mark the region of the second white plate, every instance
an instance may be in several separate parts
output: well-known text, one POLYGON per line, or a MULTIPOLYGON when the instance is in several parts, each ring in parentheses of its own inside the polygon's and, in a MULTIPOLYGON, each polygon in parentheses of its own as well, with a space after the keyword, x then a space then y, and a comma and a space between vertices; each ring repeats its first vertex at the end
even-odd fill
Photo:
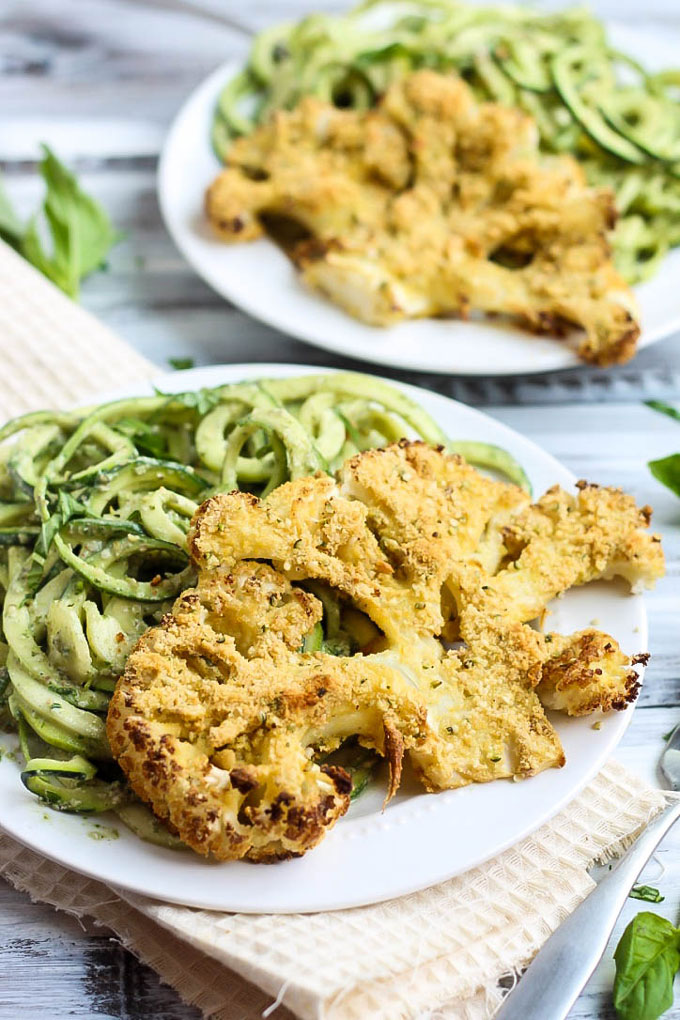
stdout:
MULTIPOLYGON (((196 272, 226 299, 272 327, 339 354, 392 367, 458 375, 483 375, 528 374, 583 365, 567 342, 548 337, 536 337, 506 324, 489 320, 471 321, 426 319, 407 322, 388 328, 369 327, 301 285, 292 263, 273 242, 265 239, 231 246, 216 238, 202 210, 205 191, 221 168, 209 141, 214 108, 222 86, 240 69, 233 63, 218 68, 187 100, 172 125, 161 156, 158 179, 159 202, 166 225, 176 244, 196 272)), ((680 248, 668 254, 655 278, 635 289, 642 312, 643 333, 639 345, 641 349, 680 330, 680 294, 676 283, 680 272, 680 248)), ((617 46, 634 53, 651 68, 667 66, 676 60, 668 41, 644 30, 634 33, 623 26, 611 26, 612 36, 617 46)))
MULTIPOLYGON (((0 735, 0 826, 18 840, 72 870, 156 899, 215 910, 255 913, 296 913, 347 908, 394 898, 432 885, 476 866, 521 839, 563 808, 604 764, 631 719, 632 709, 606 715, 596 730, 590 717, 550 716, 563 743, 568 764, 521 782, 500 781, 432 795, 424 793, 420 784, 405 785, 383 813, 384 788, 368 789, 318 847, 301 859, 265 866, 239 862, 211 863, 190 852, 176 852, 142 842, 113 816, 92 818, 53 812, 22 787, 15 736, 0 735)), ((403 387, 431 413, 449 436, 498 444, 509 450, 524 466, 538 495, 555 482, 570 487, 575 478, 541 448, 484 414, 429 391, 403 387)), ((569 591, 552 606, 551 628, 563 634, 582 629, 596 620, 599 627, 614 636, 629 655, 647 649, 646 617, 642 597, 630 595, 622 584, 598 583, 569 591)), ((250 365, 206 368, 166 375, 152 381, 162 390, 186 390, 249 378, 301 374, 302 366, 250 365)), ((152 393, 151 383, 108 397, 152 393)))

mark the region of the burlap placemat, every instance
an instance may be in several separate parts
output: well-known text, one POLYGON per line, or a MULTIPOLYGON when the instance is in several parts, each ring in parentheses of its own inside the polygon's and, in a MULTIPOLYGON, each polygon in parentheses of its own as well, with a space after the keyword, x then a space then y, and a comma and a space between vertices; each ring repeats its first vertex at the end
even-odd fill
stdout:
MULTIPOLYGON (((32 897, 103 924, 190 1003, 218 1020, 256 1020, 276 1007, 279 1020, 297 1016, 310 1020, 409 1020, 416 1017, 446 1020, 479 1020, 492 1016, 501 999, 500 978, 518 973, 554 929, 594 886, 586 871, 593 862, 615 856, 665 804, 664 794, 647 786, 612 761, 568 807, 529 838, 484 865, 434 888, 380 905, 330 913, 285 916, 225 914, 163 904, 83 878, 0 835, 0 874, 32 897)), ((59 406, 91 401, 96 392, 149 377, 157 369, 93 318, 64 297, 5 246, 0 243, 0 353, 5 374, 0 392, 0 415, 4 417, 42 406, 59 406)))

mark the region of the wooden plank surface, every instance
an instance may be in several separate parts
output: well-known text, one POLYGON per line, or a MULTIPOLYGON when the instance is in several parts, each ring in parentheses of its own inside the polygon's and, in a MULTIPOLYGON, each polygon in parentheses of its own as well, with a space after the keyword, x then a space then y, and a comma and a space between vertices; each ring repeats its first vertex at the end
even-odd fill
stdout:
MULTIPOLYGON (((249 30, 305 12, 308 0, 251 0, 246 4, 217 0, 6 0, 0 3, 0 161, 13 197, 23 213, 33 209, 41 190, 34 172, 39 140, 49 142, 80 171, 85 187, 103 202, 127 237, 112 253, 107 271, 92 278, 84 288, 83 303, 162 367, 170 356, 192 356, 198 364, 258 360, 361 367, 290 339, 250 319, 222 301, 192 273, 171 244, 160 220, 155 195, 155 160, 167 126, 187 93, 221 61, 246 53, 249 30)), ((669 559, 669 576, 648 599, 653 657, 641 699, 618 755, 622 762, 651 781, 657 781, 656 766, 665 733, 680 720, 680 653, 678 646, 680 547, 680 503, 653 481, 644 462, 680 448, 680 428, 641 406, 642 398, 680 399, 680 336, 644 351, 633 364, 609 372, 587 367, 544 377, 469 380, 387 372, 483 407, 503 421, 536 440, 580 476, 625 486, 642 502, 652 502, 669 559)), ((119 1020, 196 1020, 198 1012, 186 1006, 104 932, 38 904, 0 883, 0 1020, 92 1018, 119 1020)), ((668 837, 644 876, 667 896, 657 909, 676 922, 680 909, 680 831, 668 837)), ((624 924, 641 905, 629 902, 605 959, 571 1014, 573 1020, 613 1019, 609 1002, 612 977, 611 949, 624 924)), ((657 0, 643 10, 644 18, 672 19, 677 0, 657 0)), ((618 17, 640 18, 639 4, 610 2, 618 17)), ((316 9, 342 10, 343 2, 315 0, 316 9)), ((667 1015, 680 1018, 680 1005, 667 1015)))

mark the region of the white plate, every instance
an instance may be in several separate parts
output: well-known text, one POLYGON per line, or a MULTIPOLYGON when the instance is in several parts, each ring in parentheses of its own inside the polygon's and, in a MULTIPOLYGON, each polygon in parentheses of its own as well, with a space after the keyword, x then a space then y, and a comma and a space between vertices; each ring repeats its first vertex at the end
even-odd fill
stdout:
MULTIPOLYGON (((165 223, 176 244, 196 272, 227 300, 273 327, 335 353, 400 368, 461 375, 497 375, 534 373, 582 365, 568 343, 553 338, 534 336, 497 321, 415 320, 388 328, 368 327, 304 287, 289 259, 268 239, 228 246, 214 235, 203 213, 204 192, 221 168, 209 142, 213 111, 221 87, 240 68, 232 62, 219 68, 189 97, 173 123, 161 154, 158 179, 159 202, 165 223)), ((643 331, 639 346, 644 347, 680 329, 680 294, 676 283, 680 273, 680 248, 668 254, 655 278, 636 289, 642 315, 643 331)), ((615 44, 641 58, 651 67, 674 66, 675 59, 668 39, 621 26, 611 26, 615 44)))
MULTIPOLYGON (((113 816, 87 818, 50 811, 21 786, 19 761, 5 754, 0 761, 0 825, 13 837, 71 869, 111 884, 162 900, 217 910, 248 912, 306 912, 347 908, 397 897, 434 884, 481 863, 522 838, 559 811, 602 766, 630 722, 631 710, 604 716, 600 730, 593 729, 593 718, 569 719, 561 715, 551 716, 565 748, 567 763, 561 770, 549 770, 520 783, 501 781, 428 796, 418 785, 403 789, 382 814, 383 789, 367 790, 318 847, 301 859, 263 867, 243 862, 209 863, 197 855, 158 848, 137 838, 113 816)), ((538 494, 554 483, 570 486, 575 479, 565 468, 531 442, 482 413, 429 391, 404 386, 436 419, 449 436, 504 445, 524 465, 538 494)), ((630 655, 647 647, 646 615, 641 597, 628 595, 623 585, 598 583, 568 593, 554 604, 550 627, 565 632, 581 629, 596 619, 602 629, 614 635, 630 655)), ((163 390, 179 390, 262 376, 284 376, 308 371, 300 366, 242 365, 205 368, 163 376, 153 382, 163 390)), ((117 396, 152 392, 151 385, 141 385, 117 396)), ((0 747, 16 748, 15 736, 1 736, 0 747)))

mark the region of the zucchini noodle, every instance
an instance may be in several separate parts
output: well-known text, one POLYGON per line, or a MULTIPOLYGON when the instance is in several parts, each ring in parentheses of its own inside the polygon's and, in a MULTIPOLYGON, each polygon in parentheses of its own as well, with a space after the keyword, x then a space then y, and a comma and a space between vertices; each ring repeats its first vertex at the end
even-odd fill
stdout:
POLYGON ((343 16, 312 14, 299 22, 270 28, 255 37, 246 68, 226 84, 219 98, 213 121, 212 142, 219 159, 226 160, 232 139, 251 130, 277 109, 292 109, 304 95, 313 95, 341 107, 370 108, 393 80, 423 67, 461 74, 479 98, 521 108, 534 117, 545 153, 571 153, 581 162, 590 183, 613 190, 620 218, 612 237, 615 263, 631 284, 650 277, 670 248, 680 243, 680 70, 649 74, 634 59, 611 48, 602 23, 579 7, 551 15, 516 6, 478 7, 454 0, 368 0, 343 16))
MULTIPOLYGON (((236 488, 262 495, 286 481, 309 474, 335 471, 349 456, 411 435, 465 454, 472 463, 493 468, 528 488, 523 468, 503 449, 474 441, 451 442, 418 403, 379 379, 350 372, 244 382, 196 392, 126 399, 71 413, 43 411, 13 420, 0 430, 0 588, 3 610, 0 646, 0 722, 18 732, 25 765, 21 778, 28 790, 57 809, 80 812, 116 811, 126 824, 145 838, 168 845, 179 844, 132 794, 110 753, 104 724, 110 696, 137 639, 169 611, 176 596, 195 581, 187 550, 187 531, 196 508, 211 494, 236 488)), ((319 625, 313 644, 330 652, 339 639, 333 621, 340 611, 325 599, 326 634, 319 625)), ((366 782, 366 752, 357 750, 357 784, 366 782)))

